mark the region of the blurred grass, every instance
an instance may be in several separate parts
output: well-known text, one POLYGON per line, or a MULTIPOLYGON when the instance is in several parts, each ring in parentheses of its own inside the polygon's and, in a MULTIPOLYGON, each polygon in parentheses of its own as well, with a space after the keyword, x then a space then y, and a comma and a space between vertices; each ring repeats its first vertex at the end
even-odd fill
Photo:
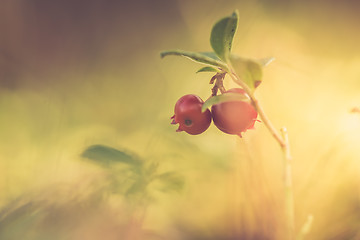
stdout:
MULTIPOLYGON (((150 162, 159 162, 159 171, 178 171, 185 179, 185 188, 182 193, 166 194, 155 192, 155 201, 148 204, 142 228, 156 231, 143 239, 169 239, 281 239, 284 230, 281 151, 261 123, 256 123, 256 130, 247 132, 242 139, 224 135, 213 126, 204 134, 197 136, 174 133, 175 129, 169 123, 175 101, 184 94, 193 93, 205 99, 210 95, 209 74, 194 74, 199 66, 185 59, 175 58, 159 59, 159 51, 176 48, 198 51, 210 51, 209 36, 213 22, 237 8, 240 12, 240 22, 234 45, 234 52, 242 56, 259 58, 272 56, 277 59, 265 69, 264 80, 257 93, 265 110, 278 128, 284 125, 288 128, 294 164, 294 180, 296 212, 296 228, 300 229, 308 214, 314 214, 314 223, 308 239, 357 239, 359 223, 359 167, 360 115, 349 111, 360 104, 359 85, 360 63, 357 3, 349 1, 338 2, 334 1, 226 1, 163 1, 73 1, 69 2, 17 1, 3 0, 0 11, 0 157, 0 222, 7 230, 0 230, 3 239, 14 239, 12 229, 23 230, 22 239, 46 239, 49 234, 60 239, 94 239, 106 232, 109 239, 116 239, 126 233, 131 220, 129 210, 122 196, 108 194, 105 189, 109 179, 104 171, 84 161, 79 155, 90 145, 103 144, 133 152, 150 162), (15 213, 17 221, 11 222, 6 220, 15 213), (70 218, 75 227, 71 228, 66 223, 70 218), (44 228, 51 228, 51 233, 44 232, 44 228), (60 223, 45 219, 59 219, 60 223), (24 225, 29 220, 29 229, 24 225)), ((234 87, 228 78, 225 86, 234 87)))

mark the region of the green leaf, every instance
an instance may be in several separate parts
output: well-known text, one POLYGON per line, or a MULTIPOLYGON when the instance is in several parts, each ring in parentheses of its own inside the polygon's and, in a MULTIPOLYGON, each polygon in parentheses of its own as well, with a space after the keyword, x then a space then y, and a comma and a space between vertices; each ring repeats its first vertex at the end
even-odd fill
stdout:
POLYGON ((213 105, 218 104, 223 102, 240 101, 250 101, 248 96, 243 94, 228 92, 229 93, 220 94, 222 95, 213 96, 204 102, 204 103, 202 107, 202 112, 205 112, 206 110, 207 109, 213 105))
POLYGON ((267 58, 259 59, 258 62, 264 67, 265 67, 275 60, 275 59, 274 57, 271 57, 267 58))
POLYGON ((141 177, 139 177, 129 188, 125 193, 126 196, 140 193, 144 193, 146 190, 148 183, 145 178, 141 177))
POLYGON ((81 156, 101 165, 108 166, 112 163, 123 163, 131 165, 137 166, 142 164, 141 160, 134 156, 126 153, 117 149, 102 145, 93 145, 89 147, 82 153, 82 155, 81 156))
POLYGON ((221 59, 219 58, 215 52, 199 52, 202 54, 213 59, 221 62, 221 59))
POLYGON ((211 45, 214 51, 220 59, 226 62, 228 62, 228 58, 229 58, 232 46, 233 38, 235 34, 237 28, 238 22, 238 12, 236 9, 232 15, 224 18, 220 20, 216 23, 215 24, 212 29, 210 40, 211 45))
POLYGON ((164 192, 173 191, 179 192, 180 191, 183 189, 185 181, 184 180, 183 176, 175 172, 171 171, 157 175, 156 177, 156 181, 157 179, 161 184, 160 190, 164 192))
POLYGON ((200 69, 195 73, 206 72, 219 72, 221 71, 217 69, 212 67, 204 67, 200 69))
POLYGON ((259 62, 255 60, 247 59, 231 55, 231 63, 236 73, 240 78, 243 81, 247 84, 249 88, 253 90, 261 83, 262 79, 262 66, 259 62))
MULTIPOLYGON (((0 214, 0 239, 21 239, 25 236, 31 235, 33 233, 34 227, 38 225, 40 221, 44 218, 45 209, 41 208, 34 200, 32 201, 23 203, 20 205, 17 203, 11 203, 1 209, 0 214)), ((24 199, 19 198, 17 201, 19 200, 23 201, 24 199)))
POLYGON ((172 50, 168 51, 165 51, 160 53, 160 55, 163 59, 165 56, 174 55, 186 57, 196 62, 215 67, 217 67, 221 68, 225 70, 227 69, 227 65, 218 58, 217 58, 215 54, 210 52, 192 52, 180 50, 172 50))

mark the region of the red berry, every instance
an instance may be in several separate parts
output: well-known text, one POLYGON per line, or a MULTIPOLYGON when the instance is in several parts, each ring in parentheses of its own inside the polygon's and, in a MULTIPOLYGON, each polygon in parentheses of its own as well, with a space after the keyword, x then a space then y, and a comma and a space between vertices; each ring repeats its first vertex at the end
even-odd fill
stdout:
MULTIPOLYGON (((232 101, 230 102, 225 102, 213 105, 211 109, 213 120, 218 129, 226 133, 239 135, 241 138, 241 133, 246 131, 246 130, 254 128, 254 125, 257 118, 257 112, 254 108, 249 102, 243 101, 232 101)), ((246 95, 245 91, 239 88, 236 88, 226 91, 246 95)))
POLYGON ((172 124, 179 124, 178 132, 184 131, 192 135, 200 134, 206 130, 207 130, 211 123, 211 114, 208 108, 205 112, 200 111, 204 102, 201 98, 195 95, 190 94, 182 97, 178 100, 175 106, 175 115, 170 119, 173 119, 172 124))

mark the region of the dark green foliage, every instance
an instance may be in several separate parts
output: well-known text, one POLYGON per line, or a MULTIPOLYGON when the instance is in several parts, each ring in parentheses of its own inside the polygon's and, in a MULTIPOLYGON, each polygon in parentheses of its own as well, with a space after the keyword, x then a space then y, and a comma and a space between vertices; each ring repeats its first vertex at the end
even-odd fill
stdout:
POLYGON ((133 155, 131 155, 117 149, 102 145, 93 145, 89 147, 82 153, 82 157, 86 158, 104 166, 109 166, 113 163, 122 163, 135 166, 138 166, 142 164, 142 162, 140 159, 133 155))

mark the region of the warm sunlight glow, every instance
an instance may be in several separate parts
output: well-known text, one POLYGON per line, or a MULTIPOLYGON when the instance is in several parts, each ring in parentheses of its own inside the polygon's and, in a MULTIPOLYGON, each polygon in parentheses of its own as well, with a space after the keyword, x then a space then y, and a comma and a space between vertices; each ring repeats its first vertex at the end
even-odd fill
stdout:
MULTIPOLYGON (((299 233, 309 215, 313 216, 311 228, 303 240, 360 240, 360 49, 360 2, 346 0, 276 1, 204 1, 184 0, 162 1, 108 1, 94 0, 50 1, 2 0, 0 10, 0 239, 117 240, 200 240, 288 240, 289 214, 284 210, 288 202, 285 196, 283 152, 263 121, 255 121, 256 112, 252 112, 251 118, 240 121, 247 123, 239 131, 243 137, 225 134, 216 127, 209 111, 198 130, 193 123, 201 118, 184 118, 183 124, 194 126, 193 135, 175 131, 179 126, 170 125, 177 99, 188 94, 196 95, 205 101, 213 94, 210 80, 215 72, 198 72, 204 65, 179 56, 160 57, 160 52, 173 49, 201 52, 213 51, 209 40, 213 23, 239 9, 239 22, 231 52, 244 58, 259 59, 276 58, 262 70, 262 81, 254 93, 277 131, 285 125, 289 133, 293 183, 295 233, 299 233)), ((227 74, 223 80, 225 90, 239 86, 227 74)), ((236 69, 250 65, 255 72, 260 73, 250 60, 236 69)), ((220 49, 223 58, 228 58, 227 48, 220 49)), ((250 73, 246 71, 241 77, 247 77, 250 73)))

